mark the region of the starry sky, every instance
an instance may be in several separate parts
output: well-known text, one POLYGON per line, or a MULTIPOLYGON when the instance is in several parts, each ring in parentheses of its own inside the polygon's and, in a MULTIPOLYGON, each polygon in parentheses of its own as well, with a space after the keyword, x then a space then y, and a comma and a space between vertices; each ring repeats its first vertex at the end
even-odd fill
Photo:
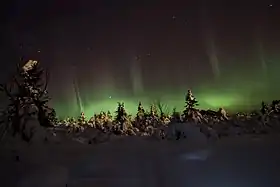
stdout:
POLYGON ((111 98, 114 94, 125 98, 138 97, 148 98, 170 95, 169 99, 177 100, 179 91, 184 99, 184 92, 189 88, 195 89, 202 98, 208 90, 237 93, 228 98, 242 97, 237 92, 244 91, 246 99, 255 98, 259 99, 263 97, 266 99, 280 94, 280 86, 274 86, 277 82, 280 41, 280 4, 275 1, 263 0, 251 0, 235 1, 231 0, 167 1, 148 1, 102 0, 87 1, 83 0, 75 1, 52 0, 46 1, 25 0, 27 1, 13 0, 5 8, 5 34, 2 51, 3 60, 10 62, 1 71, 1 77, 4 81, 13 69, 14 65, 21 60, 36 59, 51 71, 51 80, 49 86, 55 104, 73 92, 73 78, 77 83, 80 94, 84 103, 100 99, 100 97, 111 98))

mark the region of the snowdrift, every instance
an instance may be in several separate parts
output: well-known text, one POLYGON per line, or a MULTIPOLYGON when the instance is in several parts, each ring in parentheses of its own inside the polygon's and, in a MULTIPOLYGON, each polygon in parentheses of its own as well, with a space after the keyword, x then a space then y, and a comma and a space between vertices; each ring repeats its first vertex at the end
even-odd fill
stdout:
POLYGON ((280 145, 276 143, 275 139, 268 141, 261 138, 242 137, 231 139, 224 139, 218 142, 214 142, 210 143, 204 135, 200 133, 199 128, 191 124, 185 124, 185 126, 173 124, 167 130, 170 136, 174 135, 174 129, 183 131, 186 137, 179 140, 158 140, 151 137, 123 137, 103 143, 95 145, 86 144, 64 138, 60 138, 59 143, 36 143, 29 145, 15 141, 5 148, 1 147, 1 158, 0 162, 1 166, 2 186, 29 187, 58 187, 62 186, 75 187, 88 187, 92 186, 107 187, 150 187, 161 186, 159 187, 186 186, 194 187, 229 186, 236 186, 243 187, 254 186, 267 187, 276 182, 278 178, 276 170, 273 167, 279 168, 279 153, 274 150, 280 145), (20 156, 18 163, 15 158, 16 154, 20 156))
POLYGON ((20 155, 20 161, 14 166, 18 172, 18 182, 15 186, 22 187, 41 187, 50 186, 54 187, 68 184, 68 186, 85 186, 89 185, 106 186, 156 186, 162 183, 166 184, 171 183, 170 170, 174 170, 181 167, 183 163, 192 160, 206 160, 210 152, 207 139, 199 130, 200 129, 192 124, 172 124, 167 130, 168 135, 173 137, 174 129, 182 131, 187 137, 180 140, 156 140, 152 137, 123 137, 97 145, 88 145, 78 142, 55 137, 55 141, 51 141, 48 144, 38 140, 31 145, 14 141, 13 146, 17 151, 10 155, 6 155, 5 159, 14 158, 16 154, 20 155))

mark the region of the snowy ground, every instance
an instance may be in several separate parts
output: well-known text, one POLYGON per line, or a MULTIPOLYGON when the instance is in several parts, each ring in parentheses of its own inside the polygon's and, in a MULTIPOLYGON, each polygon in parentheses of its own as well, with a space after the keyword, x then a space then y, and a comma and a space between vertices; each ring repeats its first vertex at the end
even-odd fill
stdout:
POLYGON ((226 138, 213 142, 195 141, 191 142, 186 139, 181 141, 163 141, 149 140, 137 137, 127 137, 117 140, 97 145, 87 145, 65 140, 60 143, 38 143, 30 145, 16 141, 10 141, 5 145, 1 145, 0 156, 0 175, 2 183, 1 187, 56 187, 63 186, 74 187, 78 186, 85 187, 89 186, 108 187, 182 187, 215 187, 266 187, 279 186, 280 182, 280 137, 275 135, 271 136, 256 137, 250 136, 226 138), (20 156, 19 161, 16 161, 16 155, 20 156))

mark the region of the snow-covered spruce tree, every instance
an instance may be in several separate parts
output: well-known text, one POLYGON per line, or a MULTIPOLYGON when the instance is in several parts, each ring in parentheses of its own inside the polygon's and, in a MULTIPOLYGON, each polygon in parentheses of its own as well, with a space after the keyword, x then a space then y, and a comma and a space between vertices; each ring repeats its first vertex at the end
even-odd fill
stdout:
MULTIPOLYGON (((9 129, 13 131, 13 135, 20 134, 25 141, 29 141, 32 137, 26 137, 26 124, 30 118, 34 118, 38 120, 41 126, 46 127, 52 126, 50 119, 55 119, 54 115, 55 113, 54 109, 48 107, 47 104, 50 99, 47 92, 48 78, 48 73, 44 71, 44 69, 40 67, 37 61, 30 60, 22 67, 18 64, 16 75, 14 75, 12 81, 6 84, 0 84, 0 90, 5 93, 8 98, 9 102, 4 116, 5 122, 4 124, 6 133, 9 129), (45 80, 43 76, 44 76, 45 74, 45 80)), ((34 132, 28 132, 30 136, 32 136, 34 132)))
POLYGON ((110 111, 107 111, 107 113, 105 113, 104 120, 104 124, 106 127, 107 128, 111 129, 109 128, 111 128, 113 124, 112 125, 113 119, 112 120, 113 116, 112 116, 110 111))
POLYGON ((262 115, 266 115, 268 113, 268 109, 269 109, 267 104, 264 103, 266 102, 262 102, 261 105, 261 107, 260 111, 262 115))
POLYGON ((280 107, 280 100, 273 100, 271 104, 271 109, 272 107, 273 112, 279 113, 280 107))
POLYGON ((127 120, 128 115, 127 114, 125 110, 124 103, 122 103, 118 102, 117 112, 116 110, 115 114, 116 112, 115 122, 119 125, 120 125, 121 130, 124 130, 125 128, 125 123, 127 120))
POLYGON ((29 90, 31 100, 31 104, 34 104, 37 109, 37 117, 39 122, 41 126, 46 127, 54 126, 53 125, 51 119, 53 119, 53 117, 52 117, 55 112, 53 108, 51 108, 47 105, 50 99, 49 95, 48 94, 47 89, 49 78, 49 73, 43 69, 37 61, 30 61, 23 67, 23 71, 21 74, 23 81, 24 87, 28 90, 29 90), (28 67, 30 66, 30 68, 26 68, 26 66, 28 67), (31 63, 32 65, 27 65, 31 63))
POLYGON ((156 103, 157 109, 159 110, 160 114, 160 119, 162 119, 166 117, 167 116, 164 111, 164 109, 165 111, 167 107, 159 100, 157 100, 156 103))
POLYGON ((137 110, 136 119, 138 120, 142 120, 143 119, 145 115, 145 111, 143 107, 141 102, 139 102, 137 110))
POLYGON ((183 116, 185 121, 191 121, 200 122, 201 120, 201 115, 197 109, 195 108, 199 105, 197 100, 196 99, 193 95, 191 90, 188 90, 188 91, 185 98, 185 108, 183 112, 183 116))
POLYGON ((145 113, 144 107, 143 107, 141 102, 139 102, 136 115, 135 119, 132 122, 134 127, 137 127, 139 129, 143 127, 145 126, 143 125, 145 125, 148 114, 145 113))
POLYGON ((156 106, 153 104, 150 106, 150 111, 149 116, 153 118, 157 118, 158 116, 158 114, 156 106))
POLYGON ((86 122, 86 118, 84 112, 81 112, 80 117, 79 115, 78 121, 79 125, 85 125, 87 121, 86 122))
POLYGON ((155 127, 158 122, 159 118, 157 109, 155 105, 153 103, 150 107, 150 111, 149 112, 146 116, 145 126, 153 126, 155 127))
POLYGON ((265 125, 268 123, 269 117, 269 107, 266 103, 265 105, 265 102, 262 102, 261 105, 260 113, 260 117, 259 118, 262 124, 265 125))
POLYGON ((107 116, 108 120, 112 121, 112 117, 113 117, 110 111, 107 111, 107 116))
POLYGON ((199 105, 197 100, 196 99, 193 95, 191 90, 188 90, 187 94, 185 98, 185 111, 187 112, 193 110, 195 110, 195 107, 199 105))
POLYGON ((141 102, 139 102, 138 107, 138 111, 137 109, 138 113, 140 113, 144 114, 145 112, 144 108, 141 102))
POLYGON ((160 113, 159 119, 157 123, 157 127, 159 125, 165 125, 170 122, 168 111, 168 107, 165 103, 164 105, 160 100, 157 100, 156 103, 156 105, 160 113))

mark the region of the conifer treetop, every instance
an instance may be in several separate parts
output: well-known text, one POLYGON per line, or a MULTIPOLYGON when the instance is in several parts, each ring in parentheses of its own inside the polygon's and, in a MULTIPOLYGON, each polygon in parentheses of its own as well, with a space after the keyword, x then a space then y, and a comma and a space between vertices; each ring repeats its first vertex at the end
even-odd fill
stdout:
POLYGON ((26 73, 27 73, 36 67, 39 63, 38 61, 33 60, 29 60, 22 68, 22 70, 26 73))

